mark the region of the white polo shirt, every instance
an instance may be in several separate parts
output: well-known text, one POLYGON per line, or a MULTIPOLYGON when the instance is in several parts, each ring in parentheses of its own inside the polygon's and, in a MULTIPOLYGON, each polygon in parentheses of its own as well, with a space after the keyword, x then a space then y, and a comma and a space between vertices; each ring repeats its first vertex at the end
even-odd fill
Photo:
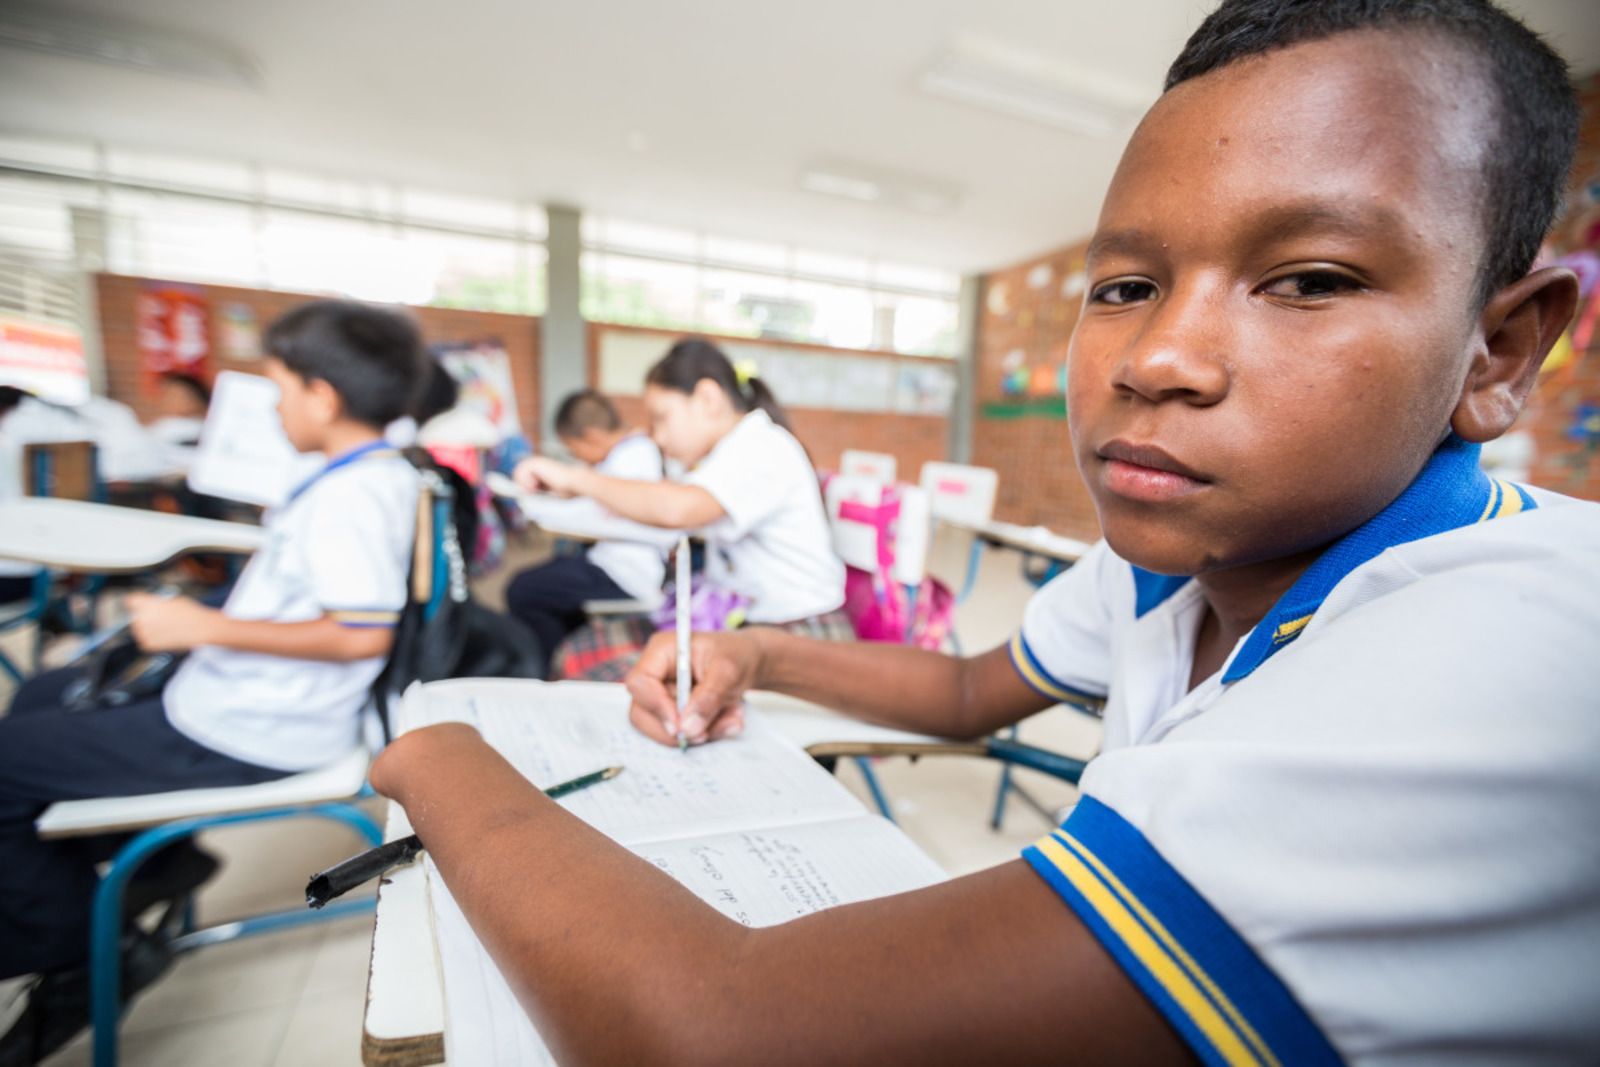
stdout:
POLYGON ((1051 697, 1108 694, 1104 750, 1082 776, 1082 799, 1060 829, 1025 851, 1025 859, 1054 887, 1206 1063, 1557 1064, 1598 1062, 1600 1045, 1600 506, 1489 479, 1477 467, 1477 448, 1452 438, 1396 503, 1328 549, 1210 678, 1186 691, 1202 604, 1196 584, 1135 569, 1101 545, 1035 596, 1010 651, 1021 675, 1051 697))
MULTIPOLYGON (((665 552, 660 548, 635 542, 602 541, 587 549, 587 559, 602 570, 631 597, 643 600, 654 600, 660 596, 665 570, 665 552)), ((598 472, 613 477, 638 481, 659 482, 663 475, 662 457, 658 448, 646 435, 637 433, 628 435, 614 445, 596 468, 598 472)))
POLYGON ((707 489, 725 511, 725 517, 701 531, 707 542, 707 576, 712 582, 750 599, 746 620, 756 623, 782 623, 828 614, 844 604, 845 567, 834 552, 817 476, 799 441, 759 409, 746 414, 685 477, 686 483, 707 489))
MULTIPOLYGON (((285 623, 312 621, 327 614, 345 626, 392 627, 406 603, 419 485, 416 468, 381 440, 337 457, 267 517, 267 542, 243 571, 223 610, 229 617, 285 623)), ((174 727, 208 748, 257 765, 292 771, 310 769, 339 759, 358 743, 361 712, 386 659, 379 657, 349 662, 310 661, 202 645, 187 657, 164 693, 165 711, 174 727)))

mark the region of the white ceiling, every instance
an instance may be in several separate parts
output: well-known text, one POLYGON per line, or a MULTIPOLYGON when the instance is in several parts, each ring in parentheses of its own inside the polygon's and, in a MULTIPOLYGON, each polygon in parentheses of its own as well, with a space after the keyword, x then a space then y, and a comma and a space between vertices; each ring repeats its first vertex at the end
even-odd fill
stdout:
MULTIPOLYGON (((927 96, 915 88, 917 74, 956 42, 1009 50, 1113 95, 1153 101, 1165 68, 1212 0, 814 0, 799 4, 756 0, 542 0, 251 0, 78 0, 52 9, 116 18, 208 39, 248 54, 261 73, 258 90, 228 88, 83 61, 0 47, 0 130, 95 138, 122 145, 210 154, 458 191, 569 203, 591 212, 966 271, 1003 266, 1087 234, 1127 131, 1100 141, 927 96), (941 217, 821 196, 798 188, 799 170, 817 159, 842 159, 958 187, 959 209, 941 217)), ((1600 26, 1593 0, 1514 0, 1509 4, 1549 37, 1581 74, 1600 67, 1600 26)))

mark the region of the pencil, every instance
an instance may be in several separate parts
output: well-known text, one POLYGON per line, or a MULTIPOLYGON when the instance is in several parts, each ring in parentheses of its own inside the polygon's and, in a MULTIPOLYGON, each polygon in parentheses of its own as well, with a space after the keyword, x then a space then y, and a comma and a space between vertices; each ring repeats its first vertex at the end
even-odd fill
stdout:
MULTIPOLYGON (((357 886, 382 875, 394 867, 412 861, 425 847, 419 837, 414 834, 365 851, 311 877, 306 888, 307 906, 318 909, 357 886)), ((549 798, 556 799, 616 777, 624 769, 620 766, 613 766, 592 772, 554 786, 544 791, 549 798)))
POLYGON ((676 678, 676 700, 677 710, 676 741, 680 752, 687 752, 688 741, 683 724, 691 687, 690 634, 691 585, 689 538, 685 535, 677 542, 675 588, 677 661, 676 678))

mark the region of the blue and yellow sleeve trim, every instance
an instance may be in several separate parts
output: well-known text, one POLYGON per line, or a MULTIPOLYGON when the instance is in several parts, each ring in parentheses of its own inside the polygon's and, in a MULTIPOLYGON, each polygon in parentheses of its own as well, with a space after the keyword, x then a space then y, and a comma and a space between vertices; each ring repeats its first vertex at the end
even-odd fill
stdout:
POLYGON ((326 614, 340 625, 353 628, 393 628, 398 622, 399 612, 389 609, 327 609, 326 614))
POLYGON ((1086 795, 1061 827, 1024 851, 1024 858, 1066 902, 1205 1064, 1276 1067, 1338 1065, 1343 1059, 1288 989, 1251 948, 1133 826, 1108 807, 1086 795))
POLYGON ((1104 695, 1090 693, 1070 687, 1053 677, 1042 665, 1029 647, 1021 631, 1017 631, 1011 639, 1008 650, 1012 664, 1025 683, 1045 697, 1092 711, 1098 710, 1105 700, 1104 695))

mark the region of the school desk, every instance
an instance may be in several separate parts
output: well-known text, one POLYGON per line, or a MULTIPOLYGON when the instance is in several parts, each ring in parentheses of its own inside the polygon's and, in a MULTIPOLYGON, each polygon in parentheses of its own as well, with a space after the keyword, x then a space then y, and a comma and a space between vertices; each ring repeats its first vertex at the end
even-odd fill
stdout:
POLYGON ((140 572, 161 566, 184 554, 194 552, 251 553, 260 548, 266 538, 263 529, 256 526, 86 502, 48 498, 18 498, 0 503, 0 557, 69 572, 104 574, 140 572))
POLYGON ((1028 527, 1017 524, 994 521, 975 523, 940 517, 940 523, 971 534, 974 540, 958 601, 965 601, 975 584, 983 546, 1013 550, 1022 554, 1022 574, 1032 584, 1039 587, 1078 561, 1092 546, 1088 543, 1057 534, 1041 526, 1028 527))
MULTIPOLYGON (((444 1021, 443 981, 435 945, 424 868, 419 862, 389 873, 379 887, 361 1047, 362 1062, 370 1067, 420 1067, 444 1062, 444 1021)), ((868 725, 786 695, 762 692, 747 694, 746 709, 804 749, 822 751, 831 747, 855 753, 881 746, 882 754, 900 754, 925 745, 930 752, 946 747, 944 743, 924 735, 868 725)), ((413 832, 400 805, 391 805, 384 839, 392 841, 413 832)))

